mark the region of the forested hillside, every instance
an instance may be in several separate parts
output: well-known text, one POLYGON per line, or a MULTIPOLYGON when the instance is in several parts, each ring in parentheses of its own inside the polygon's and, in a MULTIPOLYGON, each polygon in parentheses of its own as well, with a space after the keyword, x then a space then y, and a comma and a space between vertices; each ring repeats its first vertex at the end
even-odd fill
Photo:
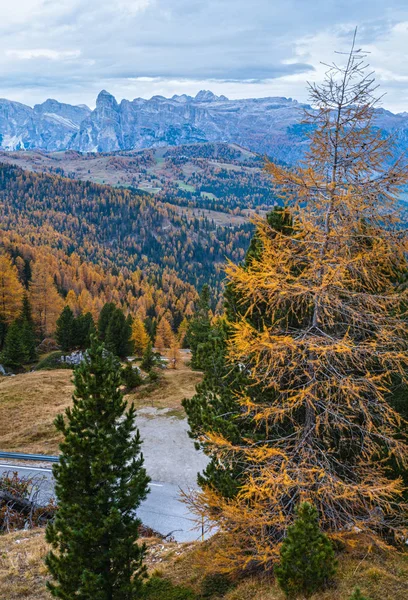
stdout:
POLYGON ((141 195, 128 190, 87 182, 80 182, 57 176, 24 171, 17 167, 0 164, 0 210, 2 217, 0 228, 0 244, 25 274, 32 271, 33 264, 41 258, 41 264, 46 263, 61 296, 66 296, 71 289, 92 312, 97 312, 106 300, 112 300, 134 311, 136 304, 145 304, 146 312, 157 313, 162 305, 178 322, 185 314, 190 315, 197 291, 204 283, 210 283, 215 292, 214 309, 221 287, 221 266, 227 257, 237 262, 242 259, 253 228, 248 221, 233 227, 219 226, 207 218, 186 213, 147 194, 141 195))

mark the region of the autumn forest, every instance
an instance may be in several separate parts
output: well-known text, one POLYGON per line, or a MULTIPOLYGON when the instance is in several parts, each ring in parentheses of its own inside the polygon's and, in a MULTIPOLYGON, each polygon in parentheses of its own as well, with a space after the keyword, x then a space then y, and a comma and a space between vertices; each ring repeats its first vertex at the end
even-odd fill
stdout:
MULTIPOLYGON (((407 597, 408 481, 408 293, 407 230, 402 199, 408 187, 407 156, 395 156, 394 139, 376 127, 377 87, 365 53, 354 44, 342 58, 344 65, 329 65, 323 83, 309 85, 309 101, 302 118, 310 137, 303 159, 296 167, 242 150, 238 145, 205 143, 133 153, 67 156, 77 171, 56 171, 49 166, 57 158, 22 154, 27 169, 16 166, 14 158, 0 163, 0 360, 9 374, 27 378, 39 363, 49 369, 70 368, 69 357, 79 358, 73 370, 72 401, 53 421, 61 449, 53 473, 57 505, 52 500, 33 527, 45 524, 46 598, 89 600, 282 600, 402 600, 407 597), (170 560, 151 558, 151 547, 139 538, 158 536, 162 551, 173 534, 147 530, 139 511, 154 487, 163 488, 147 470, 138 420, 151 430, 153 420, 172 419, 203 462, 195 484, 178 491, 198 532, 193 542, 172 547, 170 560), (153 405, 160 391, 167 401, 173 381, 183 395, 177 407, 153 405), (111 185, 88 180, 100 167, 117 169, 118 181, 111 185), (184 394, 184 383, 194 378, 194 391, 184 394), (59 364, 51 364, 50 356, 57 351, 59 364)), ((9 533, 21 514, 0 512, 0 526, 9 533)), ((0 481, 8 496, 16 480, 0 481)), ((166 517, 168 498, 154 507, 166 517)), ((164 426, 154 444, 171 433, 164 426)), ((155 455, 160 467, 169 457, 155 455)), ((188 470, 188 454, 180 468, 188 470)))

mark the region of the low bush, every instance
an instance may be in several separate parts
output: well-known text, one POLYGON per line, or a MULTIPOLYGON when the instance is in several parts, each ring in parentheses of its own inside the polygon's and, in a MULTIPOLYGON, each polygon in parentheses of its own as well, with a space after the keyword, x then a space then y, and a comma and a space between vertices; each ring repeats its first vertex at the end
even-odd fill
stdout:
POLYGON ((130 363, 123 368, 121 373, 122 379, 123 384, 126 386, 127 390, 131 390, 139 386, 143 383, 143 379, 139 372, 138 368, 134 368, 130 363))
POLYGON ((205 576, 201 584, 201 597, 204 599, 210 599, 223 596, 232 588, 232 583, 226 575, 222 573, 213 573, 205 576))
POLYGON ((164 578, 156 576, 152 576, 145 585, 141 598, 143 600, 196 600, 196 597, 192 590, 182 586, 172 584, 172 582, 164 578))
POLYGON ((358 587, 356 587, 353 593, 350 597, 350 600, 368 600, 370 599, 363 595, 358 587))
POLYGON ((61 362, 61 357, 66 355, 62 351, 57 351, 51 353, 41 360, 40 360, 35 369, 36 371, 41 370, 64 369, 72 369, 72 365, 70 365, 64 362, 61 362))

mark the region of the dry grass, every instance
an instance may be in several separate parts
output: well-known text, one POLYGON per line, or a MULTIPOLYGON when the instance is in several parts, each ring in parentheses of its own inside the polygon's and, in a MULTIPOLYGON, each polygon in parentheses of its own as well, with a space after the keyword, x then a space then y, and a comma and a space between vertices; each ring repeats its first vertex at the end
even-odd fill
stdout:
POLYGON ((35 600, 51 600, 51 595, 45 590, 45 584, 47 573, 43 560, 47 551, 47 545, 44 538, 44 530, 19 531, 0 536, 0 599, 5 600, 20 600, 24 599, 35 600))
POLYGON ((0 448, 4 451, 16 451, 37 453, 54 454, 58 451, 59 438, 53 425, 56 415, 61 412, 70 404, 73 388, 71 381, 73 373, 69 370, 55 370, 33 372, 10 377, 0 378, 0 448))
MULTIPOLYGON (((351 540, 352 544, 339 555, 339 567, 334 586, 313 596, 311 600, 349 600, 354 588, 358 586, 364 595, 371 600, 408 600, 408 553, 398 553, 393 550, 384 550, 374 546, 360 536, 351 540)), ((211 541, 202 545, 197 543, 191 546, 183 553, 173 556, 171 552, 164 556, 160 565, 160 571, 172 579, 174 583, 191 586, 198 594, 204 573, 217 571, 213 559, 212 544, 215 542, 211 541)), ((251 577, 239 582, 224 596, 224 600, 286 600, 284 595, 272 578, 251 577)))
MULTIPOLYGON (((45 555, 48 551, 48 546, 45 540, 44 529, 34 529, 34 530, 14 532, 0 536, 0 600, 51 600, 52 596, 45 588, 48 575, 44 562, 45 555)), ((162 561, 169 562, 177 559, 190 546, 186 544, 168 543, 164 544, 159 538, 149 538, 145 540, 148 550, 146 561, 149 572, 153 572, 161 565, 162 561)))
MULTIPOLYGON (((371 549, 361 540, 357 540, 356 547, 342 553, 339 558, 339 569, 335 584, 332 588, 314 595, 312 600, 348 600, 354 588, 358 585, 362 592, 371 600, 408 600, 408 555, 377 549, 371 549)), ((51 597, 45 589, 47 573, 43 562, 47 549, 43 529, 15 532, 0 537, 0 600, 50 600, 51 597)), ((146 540, 148 551, 146 562, 150 573, 157 572, 170 578, 175 583, 186 585, 199 592, 204 570, 199 565, 202 546, 198 543, 183 544, 165 543, 157 539, 151 538, 146 540)), ((223 600, 284 600, 284 596, 272 579, 259 578, 253 577, 240 582, 225 596, 223 600)))
MULTIPOLYGON (((52 454, 58 453, 59 437, 55 430, 53 422, 57 414, 61 413, 70 404, 73 390, 71 370, 46 370, 18 375, 14 377, 0 377, 0 450, 7 451, 52 454)), ((162 372, 160 379, 157 383, 144 385, 135 393, 128 396, 129 400, 135 403, 137 408, 152 406, 156 408, 171 408, 171 416, 184 417, 184 412, 180 402, 186 397, 190 397, 194 394, 195 386, 201 379, 202 375, 193 371, 184 364, 177 370, 168 369, 162 372)))
POLYGON ((192 371, 189 367, 183 364, 178 370, 168 369, 161 372, 159 381, 142 387, 128 396, 130 402, 133 402, 138 409, 146 406, 153 407, 158 409, 169 408, 175 416, 184 416, 184 412, 181 403, 184 398, 191 398, 195 392, 195 386, 202 380, 202 373, 192 371))

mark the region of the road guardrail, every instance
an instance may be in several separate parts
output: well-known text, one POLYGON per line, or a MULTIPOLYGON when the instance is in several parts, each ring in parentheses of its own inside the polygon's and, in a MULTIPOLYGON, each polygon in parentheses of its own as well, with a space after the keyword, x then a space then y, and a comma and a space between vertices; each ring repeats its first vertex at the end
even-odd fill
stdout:
POLYGON ((49 462, 55 463, 59 462, 59 456, 55 456, 38 454, 30 454, 7 452, 0 452, 0 459, 10 459, 25 460, 49 462))

